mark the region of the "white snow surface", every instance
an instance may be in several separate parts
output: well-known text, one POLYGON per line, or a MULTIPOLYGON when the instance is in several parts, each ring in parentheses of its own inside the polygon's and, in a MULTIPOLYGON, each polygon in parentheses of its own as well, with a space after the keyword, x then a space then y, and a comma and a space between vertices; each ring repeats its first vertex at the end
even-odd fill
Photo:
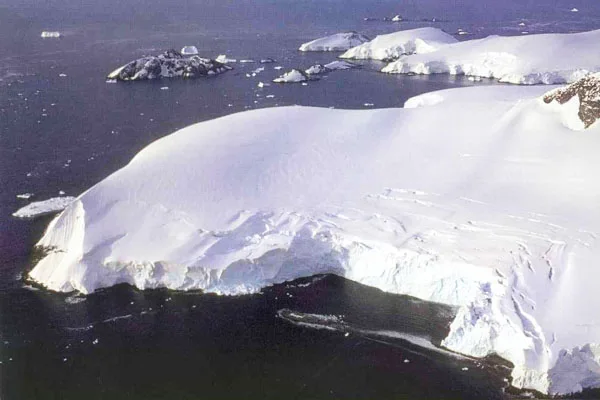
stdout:
POLYGON ((299 51, 344 51, 369 41, 369 38, 356 32, 344 32, 313 40, 309 42, 305 43, 300 46, 299 51))
POLYGON ((33 202, 21 208, 12 214, 14 217, 21 218, 35 218, 44 215, 64 210, 69 205, 75 200, 75 197, 65 196, 63 197, 58 197, 52 198, 42 201, 33 202))
POLYGON ((350 49, 341 55, 340 58, 351 59, 372 59, 376 60, 389 61, 397 59, 403 55, 410 54, 420 54, 433 52, 449 44, 458 42, 454 37, 436 28, 426 27, 409 30, 405 30, 377 36, 371 41, 350 49))
POLYGON ((584 345, 596 346, 600 337, 598 278, 600 215, 597 210, 600 193, 599 124, 579 133, 564 126, 562 112, 540 100, 541 87, 498 86, 455 89, 437 93, 443 99, 434 105, 409 109, 346 110, 294 107, 255 110, 193 125, 152 143, 135 156, 130 163, 84 193, 51 222, 39 245, 54 249, 29 274, 51 290, 87 292, 125 282, 140 288, 196 289, 230 295, 256 292, 268 285, 320 273, 332 273, 392 293, 404 294, 459 307, 443 347, 477 358, 495 352, 514 363, 513 385, 548 392, 562 392, 596 383, 600 374, 584 345), (578 355, 570 361, 561 350, 573 351, 578 355))
POLYGON ((542 34, 510 37, 492 36, 483 39, 471 40, 453 44, 427 54, 419 54, 403 57, 387 65, 382 71, 389 73, 435 74, 442 73, 483 77, 497 79, 502 82, 518 84, 559 84, 572 82, 591 72, 600 71, 600 53, 592 51, 594 45, 600 41, 600 30, 580 33, 556 34, 542 34))

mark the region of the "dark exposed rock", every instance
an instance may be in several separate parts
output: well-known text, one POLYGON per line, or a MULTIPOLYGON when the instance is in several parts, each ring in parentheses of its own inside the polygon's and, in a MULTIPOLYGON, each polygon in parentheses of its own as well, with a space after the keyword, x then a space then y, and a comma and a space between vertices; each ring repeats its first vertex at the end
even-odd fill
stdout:
POLYGON ((554 90, 544 95, 543 99, 545 103, 550 103, 556 101, 561 105, 566 103, 571 100, 574 96, 578 96, 580 104, 578 115, 580 119, 584 124, 585 128, 587 128, 600 118, 600 74, 593 74, 585 77, 563 88, 554 90))
POLYGON ((113 79, 125 81, 150 80, 166 77, 175 77, 180 76, 184 78, 196 78, 204 76, 220 74, 233 68, 211 59, 202 58, 196 55, 189 57, 185 57, 178 51, 171 49, 157 56, 147 56, 133 61, 119 68, 108 75, 108 79, 113 79))

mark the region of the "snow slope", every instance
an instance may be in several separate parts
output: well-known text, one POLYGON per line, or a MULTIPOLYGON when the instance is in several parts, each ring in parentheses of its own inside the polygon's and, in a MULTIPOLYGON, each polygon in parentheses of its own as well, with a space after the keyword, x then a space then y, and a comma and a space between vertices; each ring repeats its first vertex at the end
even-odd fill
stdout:
MULTIPOLYGON (((45 215, 58 212, 64 209, 76 199, 74 197, 67 196, 63 197, 56 197, 41 201, 33 202, 21 208, 12 214, 14 217, 27 219, 34 218, 45 215)), ((28 198, 27 196, 22 198, 28 198)))
POLYGON ((600 71, 600 53, 593 50, 600 39, 600 30, 588 32, 567 34, 545 34, 508 37, 492 36, 483 39, 473 40, 452 44, 432 53, 407 56, 391 63, 382 72, 395 73, 433 74, 438 73, 460 74, 498 79, 502 82, 521 84, 557 84, 573 82, 590 72, 600 71))
POLYGON ((350 49, 341 55, 340 58, 351 59, 370 59, 386 61, 394 60, 405 54, 414 54, 429 53, 437 50, 445 45, 458 42, 455 38, 439 29, 435 28, 426 27, 410 30, 406 30, 388 34, 380 35, 371 41, 350 49))
POLYGON ((598 278, 600 215, 597 210, 600 193, 599 169, 600 124, 579 133, 563 125, 564 110, 543 102, 540 87, 499 86, 458 89, 436 93, 443 100, 411 109, 343 110, 295 107, 264 109, 241 113, 187 127, 146 147, 127 165, 87 191, 51 222, 39 245, 54 249, 31 270, 30 277, 53 290, 87 292, 124 282, 143 288, 165 287, 181 290, 195 289, 231 295, 256 292, 267 285, 319 273, 333 273, 382 290, 458 306, 458 313, 442 346, 467 355, 480 356, 495 352, 514 363, 513 385, 549 392, 561 392, 594 384, 599 380, 598 356, 581 350, 600 341, 598 278))
POLYGON ((356 32, 344 32, 317 39, 303 44, 300 46, 299 51, 344 51, 369 41, 369 38, 356 32))

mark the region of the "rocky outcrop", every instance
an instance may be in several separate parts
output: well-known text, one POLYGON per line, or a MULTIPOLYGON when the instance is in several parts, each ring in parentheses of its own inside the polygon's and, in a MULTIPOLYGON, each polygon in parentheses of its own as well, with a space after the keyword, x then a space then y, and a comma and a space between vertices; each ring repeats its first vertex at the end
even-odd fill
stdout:
POLYGON ((544 102, 548 104, 557 101, 560 105, 565 104, 571 100, 577 95, 579 99, 579 107, 578 116, 586 128, 590 127, 595 122, 600 118, 600 74, 597 73, 586 76, 563 88, 554 90, 546 94, 543 98, 544 102))
POLYGON ((196 78, 206 76, 219 74, 232 69, 232 67, 211 59, 202 58, 196 55, 189 57, 184 57, 180 52, 171 49, 157 56, 148 56, 132 61, 109 74, 107 78, 125 81, 132 81, 158 79, 165 77, 171 77, 196 78))

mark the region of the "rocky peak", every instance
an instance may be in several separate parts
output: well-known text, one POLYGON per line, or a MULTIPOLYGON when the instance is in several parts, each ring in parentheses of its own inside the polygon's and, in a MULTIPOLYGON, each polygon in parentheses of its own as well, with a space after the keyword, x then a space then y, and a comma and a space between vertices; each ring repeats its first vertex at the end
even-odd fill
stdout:
POLYGON ((543 98, 544 102, 548 104, 556 100, 561 105, 570 101, 573 97, 578 96, 580 105, 578 115, 586 129, 600 118, 600 73, 592 74, 580 79, 573 83, 565 87, 548 92, 543 98))

